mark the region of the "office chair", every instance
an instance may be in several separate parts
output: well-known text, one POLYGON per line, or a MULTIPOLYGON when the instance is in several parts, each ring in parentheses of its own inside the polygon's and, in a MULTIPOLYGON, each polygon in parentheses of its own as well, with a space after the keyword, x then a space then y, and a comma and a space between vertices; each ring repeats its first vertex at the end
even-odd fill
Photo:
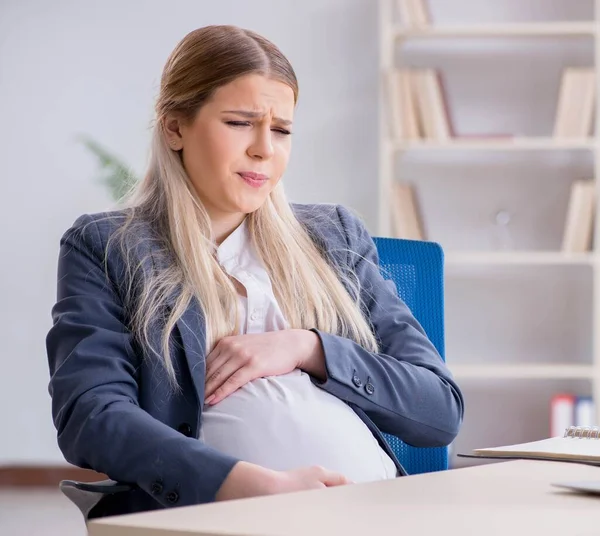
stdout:
MULTIPOLYGON (((443 250, 437 243, 411 240, 375 237, 374 240, 378 250, 380 270, 385 278, 393 280, 399 295, 409 308, 422 327, 442 358, 445 359, 444 316, 444 261, 443 250)), ((395 436, 383 434, 408 474, 414 474, 444 470, 448 468, 448 447, 434 447, 430 448, 414 447, 407 445, 395 436)))
MULTIPOLYGON (((380 260, 380 269, 384 277, 394 281, 399 295, 410 309, 423 328, 443 359, 445 358, 444 331, 443 250, 438 244, 431 242, 374 237, 380 260)), ((421 448, 408 446, 395 436, 384 434, 398 459, 409 474, 414 474, 448 469, 448 447, 421 448)), ((65 480, 60 483, 60 490, 78 506, 87 522, 89 512, 103 495, 123 492, 132 489, 131 485, 109 480, 88 483, 65 480)))

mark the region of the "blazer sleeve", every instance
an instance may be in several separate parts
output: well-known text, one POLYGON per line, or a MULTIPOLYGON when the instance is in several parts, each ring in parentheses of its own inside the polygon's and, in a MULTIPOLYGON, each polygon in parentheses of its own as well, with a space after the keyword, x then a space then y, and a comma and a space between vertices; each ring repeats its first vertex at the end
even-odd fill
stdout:
POLYGON ((314 383, 337 397, 360 407, 381 431, 394 435, 410 445, 424 447, 447 445, 456 437, 463 418, 463 397, 449 370, 419 324, 403 301, 399 298, 392 282, 384 280, 379 271, 376 246, 361 222, 344 207, 338 206, 337 211, 348 249, 348 267, 355 275, 360 284, 362 303, 380 344, 380 353, 371 353, 352 340, 315 329, 320 338, 324 351, 327 374, 326 381, 314 383))
POLYGON ((53 325, 47 336, 46 343, 51 378, 49 388, 52 399, 52 414, 58 434, 59 446, 68 462, 107 474, 112 479, 137 485, 164 506, 179 506, 213 501, 222 483, 238 460, 215 451, 196 439, 187 437, 154 418, 139 406, 136 374, 141 358, 135 351, 131 332, 124 324, 124 309, 115 287, 108 280, 103 266, 104 248, 97 223, 88 216, 83 216, 62 236, 58 268, 57 301, 52 310, 53 325))

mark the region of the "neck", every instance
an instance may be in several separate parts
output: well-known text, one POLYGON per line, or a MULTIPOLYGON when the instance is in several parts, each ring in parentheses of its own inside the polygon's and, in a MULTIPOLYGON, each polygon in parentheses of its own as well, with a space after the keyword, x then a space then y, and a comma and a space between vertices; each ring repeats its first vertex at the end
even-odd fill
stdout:
POLYGON ((211 222, 213 235, 218 246, 242 223, 246 216, 246 214, 230 214, 218 217, 213 217, 211 214, 211 222))

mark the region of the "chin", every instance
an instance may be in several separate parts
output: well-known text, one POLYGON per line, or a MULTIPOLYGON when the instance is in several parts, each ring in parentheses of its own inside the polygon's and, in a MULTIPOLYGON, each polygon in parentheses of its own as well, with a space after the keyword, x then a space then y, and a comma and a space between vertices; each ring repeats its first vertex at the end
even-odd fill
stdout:
POLYGON ((254 201, 250 201, 238 204, 237 208, 241 213, 248 214, 255 212, 257 210, 267 202, 267 198, 259 200, 254 201))

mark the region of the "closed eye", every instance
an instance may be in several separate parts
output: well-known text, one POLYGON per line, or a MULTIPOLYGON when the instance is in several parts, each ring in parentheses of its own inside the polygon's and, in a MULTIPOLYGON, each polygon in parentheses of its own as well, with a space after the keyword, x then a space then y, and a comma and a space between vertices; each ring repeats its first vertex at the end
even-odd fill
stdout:
MULTIPOLYGON (((236 127, 243 127, 252 126, 252 123, 247 121, 235 121, 226 121, 225 123, 231 126, 236 127)), ((273 131, 285 136, 288 136, 292 134, 289 130, 280 127, 276 127, 271 129, 273 131)))
POLYGON ((233 126, 239 127, 244 126, 251 126, 251 123, 246 121, 226 121, 226 124, 233 126))

